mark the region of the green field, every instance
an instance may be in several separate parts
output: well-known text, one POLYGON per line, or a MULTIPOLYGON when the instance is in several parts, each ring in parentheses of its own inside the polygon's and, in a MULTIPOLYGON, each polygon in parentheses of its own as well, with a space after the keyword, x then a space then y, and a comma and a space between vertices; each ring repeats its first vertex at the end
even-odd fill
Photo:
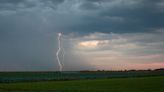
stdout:
POLYGON ((164 92, 164 76, 160 76, 158 77, 148 77, 130 78, 117 78, 101 79, 83 80, 78 80, 60 81, 47 81, 33 82, 7 83, 0 83, 0 90, 3 92, 27 92, 25 91, 32 92, 164 92))
POLYGON ((111 78, 116 78, 133 77, 139 77, 156 76, 164 76, 164 71, 153 71, 144 70, 140 71, 86 71, 81 72, 77 71, 73 72, 66 71, 68 72, 0 72, 0 83, 3 82, 12 82, 29 81, 41 81, 46 80, 44 81, 49 80, 75 80, 88 79, 111 78))

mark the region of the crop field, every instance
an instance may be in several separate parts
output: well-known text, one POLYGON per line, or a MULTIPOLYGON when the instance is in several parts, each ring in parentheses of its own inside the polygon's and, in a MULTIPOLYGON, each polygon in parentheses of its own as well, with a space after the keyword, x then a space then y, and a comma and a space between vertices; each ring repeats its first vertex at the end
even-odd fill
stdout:
POLYGON ((138 77, 155 76, 164 76, 164 71, 84 71, 86 72, 82 71, 84 72, 0 72, 0 82, 11 82, 28 81, 41 81, 46 80, 44 81, 51 80, 73 80, 86 79, 90 79, 107 78, 115 78, 132 77, 138 77))
POLYGON ((164 92, 164 76, 158 76, 154 77, 149 77, 123 78, 118 78, 100 79, 95 79, 89 80, 91 79, 85 80, 78 80, 60 81, 49 81, 31 82, 25 82, 7 83, 1 83, 0 86, 0 92, 164 92))

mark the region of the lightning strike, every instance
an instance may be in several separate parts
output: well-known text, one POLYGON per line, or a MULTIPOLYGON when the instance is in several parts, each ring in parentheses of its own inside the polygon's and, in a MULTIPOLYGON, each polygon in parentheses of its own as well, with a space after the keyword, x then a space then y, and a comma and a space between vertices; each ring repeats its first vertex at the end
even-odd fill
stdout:
MULTIPOLYGON (((57 60, 59 65, 59 71, 61 72, 63 70, 63 66, 60 60, 60 57, 59 57, 61 50, 61 39, 62 33, 58 33, 58 49, 56 53, 57 60)), ((64 54, 63 55, 64 57, 64 54)))

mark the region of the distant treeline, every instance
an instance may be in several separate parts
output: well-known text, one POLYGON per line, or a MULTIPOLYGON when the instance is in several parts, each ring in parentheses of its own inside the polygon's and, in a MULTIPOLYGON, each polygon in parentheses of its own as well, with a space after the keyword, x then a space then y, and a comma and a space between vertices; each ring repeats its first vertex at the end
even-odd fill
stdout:
POLYGON ((135 71, 164 71, 164 68, 160 68, 158 69, 154 69, 140 70, 133 69, 129 70, 98 70, 94 71, 88 70, 83 70, 79 72, 122 72, 135 71))

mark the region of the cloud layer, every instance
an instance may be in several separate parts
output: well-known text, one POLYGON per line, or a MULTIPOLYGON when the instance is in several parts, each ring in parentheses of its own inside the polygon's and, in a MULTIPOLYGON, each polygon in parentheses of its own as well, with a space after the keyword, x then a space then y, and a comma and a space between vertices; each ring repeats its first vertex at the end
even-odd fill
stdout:
POLYGON ((155 31, 151 33, 125 33, 121 34, 115 33, 108 34, 100 33, 96 33, 86 36, 78 38, 72 39, 71 40, 75 46, 74 47, 76 52, 81 52, 84 57, 91 62, 89 62, 89 63, 99 68, 100 69, 133 69, 131 68, 138 69, 153 68, 163 67, 164 53, 164 43, 162 39, 163 39, 164 32, 155 31), (152 39, 152 38, 156 38, 157 39, 152 39), (153 65, 154 63, 154 67, 153 65))
POLYGON ((146 68, 154 68, 163 67, 164 41, 164 25, 163 27, 164 21, 164 0, 0 0, 0 70, 25 70, 58 70, 58 66, 56 60, 55 53, 57 49, 57 33, 60 32, 64 34, 62 42, 66 52, 65 60, 63 61, 65 64, 65 70, 78 70, 101 69, 120 69, 117 65, 123 65, 122 69, 131 69, 136 65, 135 69, 146 68))

